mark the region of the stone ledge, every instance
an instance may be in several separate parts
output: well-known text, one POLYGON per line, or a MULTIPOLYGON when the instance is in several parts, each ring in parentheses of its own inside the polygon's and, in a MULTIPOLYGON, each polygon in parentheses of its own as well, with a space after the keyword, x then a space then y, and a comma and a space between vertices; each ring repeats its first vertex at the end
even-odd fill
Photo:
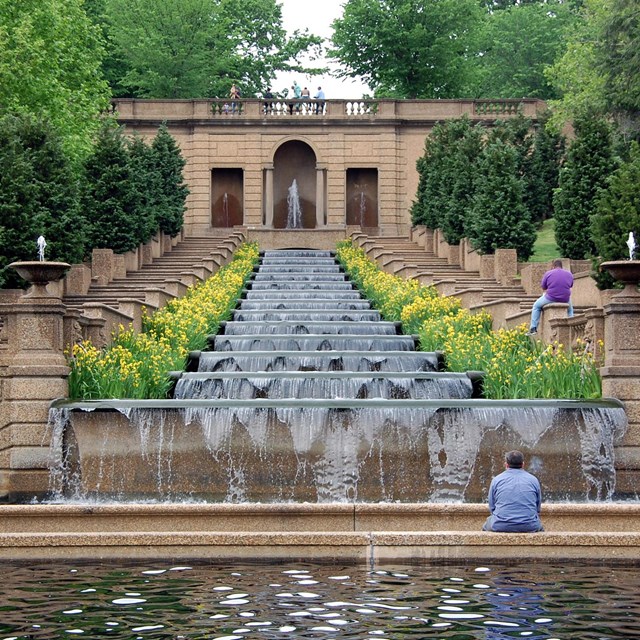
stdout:
POLYGON ((514 534, 456 531, 402 533, 381 531, 365 533, 201 532, 150 533, 146 532, 108 533, 0 534, 0 559, 54 559, 145 558, 236 559, 270 561, 299 558, 310 561, 328 559, 362 563, 404 560, 415 562, 491 560, 496 562, 547 559, 559 560, 580 558, 586 561, 608 562, 637 560, 640 547, 640 533, 603 532, 599 533, 572 532, 556 533, 514 534))

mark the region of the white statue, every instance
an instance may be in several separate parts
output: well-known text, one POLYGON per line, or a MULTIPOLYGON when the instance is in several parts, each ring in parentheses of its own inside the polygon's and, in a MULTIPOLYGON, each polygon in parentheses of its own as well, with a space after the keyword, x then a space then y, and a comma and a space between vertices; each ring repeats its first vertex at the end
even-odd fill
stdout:
POLYGON ((47 244, 45 239, 44 236, 40 235, 37 240, 38 252, 39 260, 44 262, 45 258, 44 253, 45 252, 45 248, 47 244))
POLYGON ((629 232, 629 235, 627 240, 626 243, 629 249, 629 260, 633 260, 634 253, 636 246, 636 245, 633 232, 629 232))

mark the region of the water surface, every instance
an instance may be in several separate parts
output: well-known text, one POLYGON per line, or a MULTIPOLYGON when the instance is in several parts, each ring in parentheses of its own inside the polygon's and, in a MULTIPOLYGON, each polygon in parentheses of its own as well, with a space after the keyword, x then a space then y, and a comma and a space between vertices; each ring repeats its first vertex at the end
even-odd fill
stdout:
POLYGON ((287 565, 181 565, 158 562, 153 564, 94 564, 3 565, 3 585, 0 589, 0 640, 85 637, 92 638, 146 639, 150 638, 240 640, 244 638, 267 639, 357 638, 362 639, 438 638, 443 640, 508 639, 599 639, 640 637, 640 572, 637 567, 570 566, 564 565, 387 567, 371 571, 363 567, 295 564, 287 565))

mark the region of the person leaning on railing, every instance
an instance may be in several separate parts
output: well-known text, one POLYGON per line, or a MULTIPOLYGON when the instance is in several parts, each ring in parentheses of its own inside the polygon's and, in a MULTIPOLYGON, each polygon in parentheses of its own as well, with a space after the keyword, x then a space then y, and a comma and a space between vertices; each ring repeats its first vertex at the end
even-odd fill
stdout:
POLYGON ((314 97, 314 99, 317 101, 315 105, 315 113, 320 114, 324 114, 325 104, 325 94, 320 85, 314 97))

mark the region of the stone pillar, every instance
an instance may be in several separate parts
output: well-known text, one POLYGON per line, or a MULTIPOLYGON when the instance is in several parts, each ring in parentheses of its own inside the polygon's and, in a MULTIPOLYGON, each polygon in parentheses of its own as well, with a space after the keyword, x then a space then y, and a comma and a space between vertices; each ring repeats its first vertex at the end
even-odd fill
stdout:
POLYGON ((273 229, 274 213, 274 169, 273 165, 268 165, 265 169, 264 173, 265 179, 265 222, 264 226, 269 229, 273 229))
POLYGON ((317 166, 316 171, 316 228, 320 228, 325 226, 325 170, 323 167, 317 166))
MULTIPOLYGON (((2 385, 2 409, 0 423, 0 501, 17 501, 43 496, 48 492, 50 452, 49 448, 50 432, 47 426, 51 400, 68 395, 67 377, 69 372, 63 352, 64 338, 63 322, 65 308, 59 296, 37 285, 14 303, 0 305, 0 314, 5 320, 6 349, 3 353, 5 379, 2 385)), ((51 291, 57 291, 57 287, 51 287, 51 291)))
POLYGON ((107 285, 113 280, 114 262, 114 252, 110 249, 93 249, 91 261, 92 276, 99 285, 107 285))
MULTIPOLYGON (((628 419, 628 428, 622 443, 616 449, 617 493, 635 495, 640 479, 640 294, 635 283, 627 284, 624 290, 612 296, 610 300, 604 307, 605 358, 604 366, 601 370, 603 396, 617 398, 624 403, 628 419)), ((634 261, 638 267, 638 261, 634 261)))
POLYGON ((517 274, 518 265, 517 262, 517 253, 515 249, 496 249, 494 261, 494 276, 496 281, 505 286, 513 284, 513 280, 517 274))

